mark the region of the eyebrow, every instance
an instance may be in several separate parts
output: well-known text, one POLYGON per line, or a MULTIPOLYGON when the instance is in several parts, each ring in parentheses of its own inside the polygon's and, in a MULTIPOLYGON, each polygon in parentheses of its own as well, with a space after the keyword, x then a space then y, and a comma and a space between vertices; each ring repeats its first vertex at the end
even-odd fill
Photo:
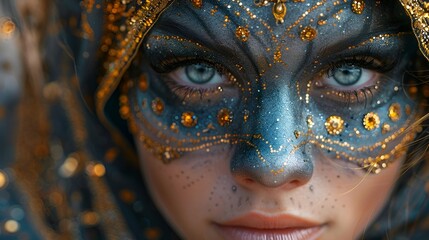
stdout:
POLYGON ((361 32, 357 33, 356 35, 350 36, 343 40, 339 42, 335 42, 334 44, 330 45, 324 45, 319 52, 322 55, 329 55, 338 52, 339 50, 352 49, 365 45, 373 39, 384 37, 402 36, 412 34, 412 31, 410 27, 408 22, 404 23, 402 20, 400 23, 396 21, 389 24, 389 27, 381 26, 377 26, 374 30, 365 33, 361 32))
POLYGON ((167 18, 160 21, 156 28, 163 32, 168 34, 172 34, 189 40, 200 44, 205 47, 209 49, 215 50, 220 53, 222 53, 225 57, 234 58, 233 50, 221 42, 215 37, 212 35, 210 30, 206 24, 201 19, 198 15, 194 16, 199 19, 200 26, 203 28, 190 28, 186 26, 179 22, 175 21, 175 19, 171 19, 167 18))

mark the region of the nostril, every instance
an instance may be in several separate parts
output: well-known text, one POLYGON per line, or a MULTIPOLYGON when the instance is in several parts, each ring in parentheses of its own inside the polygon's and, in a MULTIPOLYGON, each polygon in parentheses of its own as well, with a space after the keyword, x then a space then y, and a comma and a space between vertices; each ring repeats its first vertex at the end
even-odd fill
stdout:
POLYGON ((300 181, 295 179, 295 180, 290 181, 289 184, 292 185, 296 186, 300 185, 300 181))
POLYGON ((245 178, 244 181, 245 184, 253 184, 255 181, 253 179, 249 178, 245 178))

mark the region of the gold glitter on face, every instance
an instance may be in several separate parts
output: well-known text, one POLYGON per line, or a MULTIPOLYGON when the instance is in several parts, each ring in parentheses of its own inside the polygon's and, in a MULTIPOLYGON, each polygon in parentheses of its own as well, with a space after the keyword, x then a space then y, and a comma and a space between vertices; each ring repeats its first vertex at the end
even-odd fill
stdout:
POLYGON ((250 32, 247 27, 244 27, 240 26, 236 28, 236 30, 235 34, 237 38, 243 42, 246 42, 247 41, 250 34, 250 32))
POLYGON ((341 117, 337 116, 332 116, 328 117, 325 123, 325 127, 329 135, 339 135, 344 129, 344 121, 341 117))
POLYGON ((353 13, 360 14, 362 14, 364 10, 365 6, 365 4, 364 0, 353 0, 352 3, 351 8, 353 13))
POLYGON ((380 119, 378 115, 376 113, 372 112, 371 112, 367 114, 366 114, 363 119, 363 124, 366 130, 372 131, 373 130, 379 127, 380 123, 380 119))
POLYGON ((308 128, 311 129, 314 125, 313 117, 310 115, 308 117, 307 115, 306 121, 308 128))
POLYGON ((184 112, 183 114, 182 112, 181 121, 182 125, 189 128, 192 127, 194 127, 197 123, 197 118, 193 112, 184 112))
POLYGON ((143 74, 140 78, 138 82, 138 86, 140 90, 144 92, 147 91, 148 87, 149 87, 149 83, 145 74, 143 74))
POLYGON ((389 107, 388 111, 388 115, 390 119, 394 122, 398 121, 401 117, 401 107, 398 103, 394 103, 389 107))
POLYGON ((164 105, 163 101, 159 98, 156 98, 152 101, 151 108, 152 106, 152 110, 155 114, 159 115, 163 113, 162 112, 164 111, 164 105))
POLYGON ((390 132, 391 128, 391 126, 389 124, 385 123, 382 125, 382 134, 386 134, 386 133, 390 132))
POLYGON ((274 54, 274 62, 277 63, 282 61, 282 58, 281 60, 282 56, 282 53, 280 51, 276 51, 274 54))
POLYGON ((229 109, 224 108, 218 111, 217 118, 219 125, 223 126, 227 126, 232 122, 233 118, 232 113, 229 109))
POLYGON ((303 41, 310 41, 314 40, 317 36, 317 30, 309 26, 308 26, 301 30, 300 37, 303 41))

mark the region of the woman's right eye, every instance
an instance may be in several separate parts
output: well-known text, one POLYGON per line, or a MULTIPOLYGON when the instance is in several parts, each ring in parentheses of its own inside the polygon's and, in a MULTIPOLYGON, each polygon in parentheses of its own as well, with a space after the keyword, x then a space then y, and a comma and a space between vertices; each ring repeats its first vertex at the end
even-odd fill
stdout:
POLYGON ((222 74, 214 67, 204 63, 197 63, 183 66, 175 69, 169 73, 167 73, 167 77, 171 80, 176 84, 180 86, 185 87, 195 88, 195 90, 201 90, 210 89, 216 86, 220 85, 228 80, 224 74, 222 74))
POLYGON ((231 73, 221 66, 216 66, 202 62, 198 63, 192 63, 183 65, 176 68, 169 72, 162 74, 165 83, 175 96, 184 101, 198 105, 202 103, 202 100, 206 100, 214 104, 218 103, 220 101, 220 97, 237 97, 237 89, 233 85, 235 78, 231 73))

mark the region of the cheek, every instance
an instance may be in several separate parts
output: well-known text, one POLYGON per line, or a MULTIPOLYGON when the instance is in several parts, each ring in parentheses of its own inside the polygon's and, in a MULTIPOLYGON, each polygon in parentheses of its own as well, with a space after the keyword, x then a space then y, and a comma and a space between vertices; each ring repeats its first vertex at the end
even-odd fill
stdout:
POLYGON ((361 170, 357 170, 355 165, 349 164, 345 164, 338 160, 329 159, 318 159, 313 178, 310 184, 313 184, 314 199, 322 199, 317 205, 317 214, 328 216, 332 222, 332 226, 333 231, 328 232, 328 238, 330 233, 333 239, 348 239, 357 238, 371 223, 383 208, 388 199, 396 181, 399 176, 399 170, 405 156, 390 164, 389 166, 378 174, 369 174, 361 170))
POLYGON ((154 201, 163 215, 173 226, 178 231, 180 236, 189 236, 190 233, 194 238, 200 234, 198 229, 203 229, 216 213, 216 211, 223 210, 220 205, 223 200, 218 197, 227 195, 233 185, 229 172, 229 150, 218 148, 211 149, 216 153, 210 154, 195 152, 187 154, 182 159, 178 159, 168 164, 164 164, 159 160, 151 155, 147 149, 140 147, 139 149, 142 169, 146 183, 154 201))

